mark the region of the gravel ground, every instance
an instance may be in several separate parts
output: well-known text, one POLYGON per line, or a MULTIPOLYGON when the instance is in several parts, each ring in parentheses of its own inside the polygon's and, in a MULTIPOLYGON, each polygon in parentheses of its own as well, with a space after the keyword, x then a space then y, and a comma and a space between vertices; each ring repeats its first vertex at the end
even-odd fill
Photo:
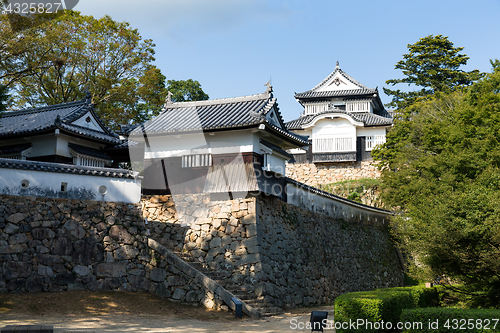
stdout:
POLYGON ((133 332, 233 332, 310 332, 310 329, 298 329, 299 323, 304 324, 308 322, 311 311, 316 310, 329 311, 329 318, 333 318, 333 306, 299 309, 277 316, 255 319, 250 318, 236 319, 233 312, 209 311, 199 307, 192 307, 170 302, 147 293, 131 293, 109 292, 94 293, 82 292, 67 292, 63 293, 7 294, 0 295, 0 328, 9 325, 52 325, 55 333, 72 332, 76 333, 133 332))

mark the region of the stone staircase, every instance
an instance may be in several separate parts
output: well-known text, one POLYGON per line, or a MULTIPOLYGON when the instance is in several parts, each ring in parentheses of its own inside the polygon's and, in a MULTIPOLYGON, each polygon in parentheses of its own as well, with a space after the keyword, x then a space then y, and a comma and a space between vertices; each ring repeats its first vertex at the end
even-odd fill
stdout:
MULTIPOLYGON (((239 285, 235 284, 231 281, 229 272, 225 271, 215 271, 206 267, 200 262, 196 262, 189 254, 169 248, 171 252, 195 269, 212 279, 229 292, 251 307, 258 311, 263 318, 285 312, 284 310, 266 301, 262 296, 258 297, 252 290, 245 290, 239 285)), ((166 244, 159 239, 158 242, 168 248, 166 244)))

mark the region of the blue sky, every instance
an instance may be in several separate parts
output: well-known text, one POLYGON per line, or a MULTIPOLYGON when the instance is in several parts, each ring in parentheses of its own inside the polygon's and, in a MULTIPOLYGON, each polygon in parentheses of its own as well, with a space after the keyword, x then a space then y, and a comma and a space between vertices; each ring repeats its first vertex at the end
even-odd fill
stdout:
POLYGON ((399 1, 275 0, 81 0, 74 9, 97 18, 107 14, 117 21, 126 21, 139 30, 143 38, 152 38, 156 45, 156 64, 168 79, 194 79, 200 82, 204 91, 213 99, 248 95, 265 92, 264 85, 270 78, 282 113, 286 121, 297 118, 303 110, 293 94, 311 89, 333 71, 337 60, 344 71, 362 83, 372 88, 379 87, 384 104, 391 100, 381 92, 386 80, 401 77, 401 73, 393 68, 407 50, 407 46, 430 34, 448 36, 455 46, 465 47, 464 51, 470 58, 465 70, 491 71, 490 59, 500 59, 500 0, 453 1, 443 0, 399 1))

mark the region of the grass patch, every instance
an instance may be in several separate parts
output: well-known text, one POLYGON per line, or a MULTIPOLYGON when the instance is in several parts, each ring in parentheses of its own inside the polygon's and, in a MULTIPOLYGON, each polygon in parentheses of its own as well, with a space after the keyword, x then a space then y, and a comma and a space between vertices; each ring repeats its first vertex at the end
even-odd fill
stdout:
MULTIPOLYGON (((320 189, 325 191, 348 199, 354 201, 365 203, 366 190, 371 189, 378 191, 381 183, 380 179, 364 178, 363 179, 353 180, 346 180, 334 183, 324 184, 320 184, 319 187, 320 189)), ((370 200, 375 199, 373 203, 376 206, 380 206, 381 204, 378 194, 375 198, 370 198, 370 200)))
POLYGON ((381 182, 382 181, 378 178, 362 178, 364 179, 352 180, 346 180, 333 183, 325 184, 327 186, 343 186, 347 188, 352 187, 365 186, 367 187, 380 186, 381 182))

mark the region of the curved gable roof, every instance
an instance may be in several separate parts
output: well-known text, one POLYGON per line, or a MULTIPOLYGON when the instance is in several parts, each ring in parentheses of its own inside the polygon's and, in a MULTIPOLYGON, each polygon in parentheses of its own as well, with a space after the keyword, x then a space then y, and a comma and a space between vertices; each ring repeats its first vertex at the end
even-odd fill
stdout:
POLYGON ((363 123, 365 127, 376 126, 387 126, 392 125, 393 121, 392 117, 388 116, 386 117, 367 112, 348 112, 341 110, 335 109, 312 115, 302 116, 297 119, 290 121, 285 124, 289 130, 301 130, 307 127, 315 122, 319 118, 324 118, 329 116, 334 117, 341 115, 344 117, 347 116, 351 118, 353 122, 359 122, 363 123))
POLYGON ((369 88, 353 78, 342 70, 337 62, 335 69, 332 73, 312 89, 301 93, 295 93, 295 97, 299 99, 304 98, 310 98, 333 97, 365 95, 377 93, 377 90, 369 88))
POLYGON ((267 91, 261 94, 231 98, 201 101, 181 102, 172 102, 168 100, 161 112, 158 116, 146 122, 132 130, 131 136, 142 136, 144 132, 149 135, 199 131, 228 130, 252 127, 262 124, 266 125, 266 128, 290 139, 294 141, 298 144, 307 144, 307 139, 288 130, 285 125, 278 107, 277 99, 272 96, 272 89, 269 84, 267 91), (270 122, 266 116, 273 110, 278 119, 279 126, 270 122))
POLYGON ((54 130, 58 128, 74 134, 96 140, 112 143, 120 143, 117 135, 109 130, 102 122, 99 117, 95 114, 89 92, 83 100, 54 105, 11 112, 4 113, 0 120, 0 137, 4 138, 22 136, 41 133, 54 130), (72 123, 80 118, 88 112, 90 112, 102 130, 103 131, 99 131, 76 125, 72 123))

